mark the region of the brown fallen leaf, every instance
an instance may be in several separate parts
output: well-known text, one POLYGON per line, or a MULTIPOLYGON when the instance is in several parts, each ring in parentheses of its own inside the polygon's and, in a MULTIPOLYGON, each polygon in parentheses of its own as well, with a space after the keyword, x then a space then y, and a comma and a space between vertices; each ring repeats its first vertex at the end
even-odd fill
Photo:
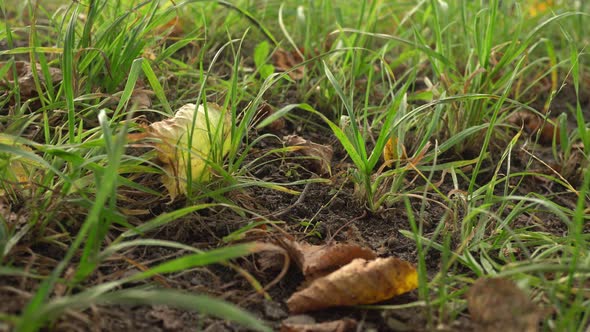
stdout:
POLYGON ((291 151, 298 151, 305 155, 313 158, 313 167, 312 171, 324 175, 331 173, 331 168, 330 166, 333 155, 333 151, 332 147, 315 143, 309 140, 307 140, 297 135, 290 135, 283 138, 285 145, 292 147, 291 151))
POLYGON ((355 259, 349 264, 326 276, 315 280, 306 288, 293 294, 287 301, 287 305, 291 313, 299 313, 333 307, 376 303, 410 291, 416 288, 418 284, 417 271, 409 262, 392 257, 380 258, 370 261, 363 259, 355 259))
POLYGON ((527 111, 520 111, 513 114, 508 118, 508 122, 520 127, 523 127, 524 131, 534 139, 539 135, 538 143, 545 145, 552 145, 554 135, 555 135, 556 143, 560 144, 560 127, 553 124, 558 120, 552 117, 551 121, 546 121, 537 115, 527 111))
MULTIPOLYGON (((560 144, 560 130, 559 126, 554 125, 550 122, 540 120, 538 125, 536 125, 533 127, 529 128, 529 131, 536 134, 537 136, 537 132, 540 132, 539 143, 547 145, 552 145, 554 134, 555 136, 555 140, 557 144, 560 144)), ((557 120, 556 118, 552 118, 553 122, 557 120)))
POLYGON ((585 155, 584 151, 584 147, 583 143, 579 143, 571 145, 571 150, 566 160, 562 153, 561 159, 564 160, 553 168, 557 171, 571 184, 575 186, 582 184, 584 177, 585 172, 589 169, 590 159, 585 155))
MULTIPOLYGON (((152 105, 151 97, 155 95, 155 94, 142 80, 138 80, 134 89, 131 94, 128 103, 129 106, 134 106, 136 110, 140 110, 149 109, 152 105)), ((121 96, 119 95, 114 95, 109 98, 109 106, 115 107, 120 102, 121 96)))
POLYGON ((154 33, 157 35, 167 34, 167 37, 176 37, 174 38, 180 37, 184 35, 184 27, 186 22, 183 22, 177 15, 170 20, 154 29, 154 33))
POLYGON ((29 211, 24 210, 22 211, 14 212, 8 198, 0 192, 0 220, 3 220, 4 225, 10 229, 19 229, 26 225, 28 220, 30 220, 28 216, 29 211))
POLYGON ((280 245, 285 248, 291 257, 299 267, 307 280, 313 280, 319 276, 323 276, 336 270, 349 263, 356 258, 362 258, 367 260, 371 260, 377 258, 376 253, 370 249, 361 247, 355 244, 347 244, 339 243, 328 245, 313 245, 290 240, 286 239, 282 239, 280 245))
POLYGON ((303 66, 295 67, 299 65, 304 61, 300 54, 304 54, 303 49, 295 50, 289 52, 283 49, 278 49, 273 53, 272 57, 275 67, 279 71, 283 71, 288 72, 288 75, 294 80, 299 80, 303 78, 305 73, 303 66))
POLYGON ((280 332, 341 332, 356 331, 357 325, 357 321, 349 318, 333 321, 320 323, 306 324, 296 324, 285 322, 282 323, 280 332))
MULTIPOLYGON (((37 90, 34 79, 33 69, 30 63, 26 61, 17 61, 13 64, 16 66, 17 77, 16 80, 19 86, 20 94, 25 97, 32 97, 37 90)), ((49 71, 52 83, 56 83, 62 80, 62 73, 60 69, 52 68, 50 66, 49 71)), ((0 86, 2 86, 10 88, 14 83, 15 79, 13 76, 13 71, 9 70, 7 73, 7 77, 6 81, 0 81, 0 86)), ((41 64, 36 64, 35 68, 41 83, 45 83, 45 79, 43 74, 41 64)), ((6 62, 0 62, 0 69, 9 63, 6 62)))
POLYGON ((135 106, 138 110, 150 108, 152 104, 151 99, 151 95, 152 97, 155 93, 154 92, 148 89, 142 88, 138 88, 133 91, 131 96, 130 99, 130 104, 135 106))
POLYGON ((480 325, 480 331, 525 332, 533 332, 538 331, 539 324, 542 314, 523 291, 517 287, 513 281, 502 278, 479 278, 469 290, 467 294, 468 309, 474 321, 480 325))
MULTIPOLYGON (((263 120, 275 113, 273 109, 268 103, 264 102, 258 108, 255 118, 253 122, 253 126, 255 126, 263 120)), ((281 117, 281 118, 275 120, 268 125, 263 128, 266 128, 272 132, 278 132, 285 127, 285 119, 281 117)))

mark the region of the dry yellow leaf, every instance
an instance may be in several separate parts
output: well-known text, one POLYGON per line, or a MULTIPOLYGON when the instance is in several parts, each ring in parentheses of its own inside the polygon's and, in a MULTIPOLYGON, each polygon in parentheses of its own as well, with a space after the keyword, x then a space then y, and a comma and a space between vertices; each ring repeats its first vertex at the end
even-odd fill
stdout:
POLYGON ((554 0, 529 0, 527 5, 528 9, 528 12, 531 17, 535 17, 543 14, 547 12, 553 7, 555 6, 554 0))
POLYGON ((387 141, 383 151, 383 158, 386 163, 390 163, 394 162, 398 160, 407 159, 407 155, 405 147, 403 144, 400 145, 397 137, 394 136, 387 141))
POLYGON ((160 139, 161 143, 155 144, 158 151, 158 157, 161 161, 166 172, 162 179, 164 185, 173 200, 177 195, 186 193, 189 174, 188 164, 190 167, 190 179, 194 182, 208 182, 211 177, 211 163, 219 163, 229 150, 231 142, 230 134, 231 118, 228 112, 222 109, 219 105, 212 103, 207 103, 207 108, 202 105, 188 104, 181 107, 172 118, 151 124, 148 131, 148 137, 160 139))
MULTIPOLYGON (((3 188, 11 187, 13 189, 20 189, 27 188, 35 171, 39 165, 31 160, 25 159, 15 155, 7 153, 0 153, 0 177, 3 183, 0 183, 0 196, 7 194, 3 188)), ((11 136, 0 134, 0 143, 3 144, 13 146, 14 148, 29 152, 32 152, 32 149, 25 145, 19 143, 15 143, 13 138, 11 136)))
POLYGON ((354 260, 345 266, 326 276, 315 280, 306 288, 293 294, 287 301, 288 308, 293 313, 300 313, 338 306, 347 306, 376 303, 410 291, 416 288, 418 284, 417 271, 409 262, 392 257, 375 259, 370 261, 360 258, 354 260))

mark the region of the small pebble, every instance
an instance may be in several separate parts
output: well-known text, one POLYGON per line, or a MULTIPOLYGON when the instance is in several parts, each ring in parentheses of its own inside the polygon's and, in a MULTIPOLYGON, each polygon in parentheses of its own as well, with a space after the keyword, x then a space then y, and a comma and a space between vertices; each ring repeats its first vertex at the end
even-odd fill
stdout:
POLYGON ((288 316, 287 312, 282 308, 280 303, 272 301, 265 301, 263 304, 264 310, 264 314, 267 318, 275 320, 278 320, 284 318, 288 316))
POLYGON ((215 322, 207 327, 203 332, 231 332, 231 330, 226 327, 222 322, 215 322))

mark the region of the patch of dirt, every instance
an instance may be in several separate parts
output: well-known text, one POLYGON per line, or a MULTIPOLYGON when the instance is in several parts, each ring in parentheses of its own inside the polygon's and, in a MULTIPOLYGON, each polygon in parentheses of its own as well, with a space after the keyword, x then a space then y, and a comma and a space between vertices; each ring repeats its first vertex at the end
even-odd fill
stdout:
MULTIPOLYGON (((397 200, 379 211, 369 212, 358 195, 348 173, 351 165, 343 148, 326 128, 288 124, 275 135, 279 137, 296 134, 315 143, 334 146, 331 183, 315 183, 290 187, 303 193, 297 196, 263 187, 252 187, 228 193, 227 198, 245 209, 281 222, 276 227, 300 240, 315 244, 337 242, 353 242, 372 249, 380 256, 394 256, 417 263, 417 248, 414 240, 401 235, 400 230, 412 230, 405 205, 397 200)), ((280 282, 268 290, 271 301, 256 293, 251 284, 228 266, 214 265, 171 275, 160 276, 128 286, 148 285, 209 295, 235 303, 266 321, 277 331, 289 315, 285 302, 305 281, 300 271, 292 267, 280 282)), ((86 310, 68 312, 50 327, 59 331, 220 331, 246 331, 240 326, 196 313, 162 306, 94 306, 86 310)), ((460 248, 460 221, 465 213, 459 191, 467 189, 469 183, 461 182, 456 189, 451 178, 437 171, 432 179, 444 179, 437 188, 451 200, 444 200, 429 189, 428 201, 419 198, 427 184, 422 179, 413 180, 416 172, 407 172, 404 193, 419 193, 409 198, 414 217, 423 223, 425 236, 432 235, 442 221, 445 234, 449 234, 454 248, 460 248)), ((149 233, 145 237, 174 241, 206 250, 223 245, 222 238, 253 221, 256 217, 240 215, 227 208, 212 208, 191 214, 149 233)), ((309 319, 318 322, 349 318, 359 321, 358 331, 425 331, 433 327, 427 319, 435 314, 423 308, 376 310, 352 308, 335 308, 305 315, 309 319)), ((82 286, 87 287, 132 275, 142 269, 185 254, 173 249, 134 247, 113 257, 101 265, 82 286)), ((309 161, 281 156, 270 156, 257 161, 258 167, 251 170, 252 175, 260 180, 284 183, 315 177, 309 161)), ((67 248, 45 243, 37 243, 29 248, 17 248, 11 253, 14 265, 46 276, 62 257, 67 248)), ((559 186, 536 177, 513 178, 507 187, 502 183, 495 187, 493 193, 500 195, 518 185, 517 194, 522 196, 532 193, 553 197, 560 204, 573 207, 577 198, 559 186)), ((39 283, 33 278, 5 278, 0 286, 0 303, 0 312, 18 316, 39 283)), ((567 225, 549 210, 529 215, 521 215, 510 225, 512 229, 525 228, 556 234, 567 232, 567 225)), ((179 200, 171 203, 160 200, 148 202, 144 196, 129 194, 126 209, 149 209, 149 214, 131 217, 129 222, 137 225, 156 216, 185 206, 185 201, 179 200)), ((270 283, 279 272, 259 269, 255 255, 235 261, 239 266, 255 276, 262 285, 270 283)), ((500 173, 523 171, 530 164, 544 172, 550 172, 547 166, 532 159, 530 155, 519 150, 520 146, 515 148, 512 169, 501 168, 500 173)), ((466 312, 447 324, 438 323, 438 331, 477 331, 466 312)), ((263 140, 249 154, 246 163, 254 160, 270 149, 283 147, 277 140, 263 140)), ((566 112, 573 98, 571 89, 564 89, 553 103, 554 112, 566 112)), ((430 248, 426 258, 428 275, 433 276, 440 270, 441 259, 438 251, 430 248)), ((418 300, 418 293, 414 291, 380 304, 400 305, 418 300)), ((495 164, 485 164, 477 183, 486 183, 494 176, 495 164)), ((297 102, 297 92, 290 91, 276 98, 276 105, 297 102)), ((150 175, 141 179, 143 185, 160 190, 159 180, 150 175)), ((68 224, 65 230, 75 234, 77 225, 68 224)), ((293 112, 307 119, 309 114, 293 112)), ((71 221, 74 216, 60 216, 71 221)), ((511 212, 504 209, 502 217, 511 212)), ((119 234, 114 230, 111 239, 119 234)), ((7 47, 0 43, 0 50, 7 47)), ((584 107, 588 110, 586 97, 584 107)), ((497 161, 500 155, 492 157, 497 161)))
MULTIPOLYGON (((303 193, 303 198, 265 188, 250 188, 229 195, 236 203, 262 214, 271 216, 278 211, 288 211, 277 218, 285 223, 280 225, 285 232, 310 243, 321 244, 332 241, 354 242, 372 249, 382 256, 393 255, 414 263, 418 260, 415 242, 403 236, 398 230, 411 230, 405 207, 402 203, 396 203, 385 209, 370 214, 355 194, 354 187, 341 172, 349 166, 340 163, 345 153, 336 145, 333 169, 332 185, 312 184, 296 187, 303 193)), ((189 271, 176 275, 154 278, 148 282, 156 286, 184 290, 201 294, 207 294, 233 302, 250 311, 278 330, 282 320, 289 316, 284 302, 299 287, 303 280, 301 273, 292 267, 282 281, 267 291, 274 301, 268 302, 255 292, 250 284, 233 270, 227 267, 216 265, 189 271)), ((133 330, 156 331, 245 331, 242 327, 192 312, 160 306, 96 306, 81 312, 71 312, 55 323, 54 328, 61 331, 91 330, 98 331, 128 331, 133 330)), ((221 238, 238 229, 252 220, 237 215, 230 210, 219 208, 192 214, 146 235, 149 237, 172 240, 205 249, 217 246, 221 238)), ((349 308, 336 308, 306 315, 319 322, 348 318, 357 320, 362 330, 385 331, 401 330, 412 331, 425 330, 428 323, 426 309, 368 310, 349 308)), ((136 247, 102 265, 83 286, 89 286, 121 278, 138 272, 137 263, 143 266, 153 266, 160 262, 179 256, 179 252, 169 249, 136 247)), ((297 180, 311 176, 298 160, 279 159, 254 172, 261 179, 282 182, 297 180)), ((449 208, 443 201, 427 203, 427 208, 421 211, 423 200, 411 197, 414 215, 423 220, 425 234, 432 234, 449 208)), ((547 210, 531 217, 519 216, 512 228, 530 227, 555 234, 565 232, 567 226, 547 210)), ((33 284, 24 288, 14 279, 13 284, 0 289, 0 296, 11 300, 0 303, 0 312, 17 314, 27 301, 30 293, 19 293, 18 289, 34 290, 33 284)), ((572 204, 575 198, 570 194, 560 194, 531 177, 523 178, 518 194, 535 192, 546 195, 554 194, 568 204, 572 204)), ((254 257, 236 261, 239 265, 249 271, 264 285, 276 278, 276 273, 258 270, 254 257)), ((39 244, 31 249, 45 260, 44 265, 63 257, 63 252, 54 246, 39 244)), ((441 331, 472 331, 474 328, 466 313, 447 326, 439 326, 441 331)), ((429 275, 433 275, 439 270, 440 254, 435 250, 429 250, 427 258, 429 275)), ((382 304, 404 304, 418 299, 415 290, 382 304)), ((181 201, 170 205, 158 204, 152 205, 152 214, 156 215, 183 206, 181 201)), ((333 143, 333 138, 318 131, 301 135, 321 143, 333 143)), ((454 190, 449 177, 438 187, 444 194, 454 190)), ((461 209, 457 207, 457 216, 448 220, 448 232, 459 232, 452 226, 462 214, 461 209)), ((409 191, 422 187, 424 183, 416 181, 408 186, 409 191)), ((500 194, 505 188, 499 186, 496 190, 500 194)), ((274 144, 265 143, 265 148, 271 148, 274 144)), ((143 216, 137 223, 152 216, 143 216)), ((23 257, 22 262, 34 260, 23 257)), ((440 178, 442 174, 435 174, 434 178, 440 178)))

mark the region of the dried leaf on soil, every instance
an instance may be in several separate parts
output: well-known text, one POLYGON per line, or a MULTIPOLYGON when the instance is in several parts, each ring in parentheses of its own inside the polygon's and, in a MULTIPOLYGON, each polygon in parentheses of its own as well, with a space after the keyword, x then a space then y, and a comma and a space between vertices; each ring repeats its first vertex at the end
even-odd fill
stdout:
POLYGON ((573 185, 576 186, 581 184, 583 180, 585 172, 587 172, 590 164, 590 159, 585 155, 584 151, 584 147, 582 143, 580 143, 571 145, 571 150, 567 159, 559 164, 552 166, 557 171, 569 182, 573 185))
POLYGON ((290 51, 290 52, 283 49, 279 49, 274 52, 272 56, 276 70, 288 72, 288 75, 294 80, 301 80, 304 76, 304 66, 295 67, 302 63, 303 59, 301 55, 303 51, 298 52, 297 50, 290 51))
POLYGON ((332 147, 315 143, 309 140, 307 140, 297 135, 290 135, 283 138, 285 145, 292 147, 291 151, 298 151, 307 156, 311 157, 313 162, 313 171, 322 175, 326 175, 331 173, 330 165, 333 157, 333 151, 332 147))
POLYGON ((179 194, 186 193, 188 173, 187 165, 190 165, 190 174, 193 182, 205 182, 211 179, 211 168, 208 163, 213 162, 219 162, 230 149, 230 131, 231 119, 229 113, 216 104, 207 103, 207 109, 202 105, 186 104, 177 111, 174 117, 150 125, 147 136, 162 140, 156 146, 158 153, 158 157, 161 161, 166 172, 162 179, 164 185, 173 199, 179 194))
MULTIPOLYGON (((40 165, 28 159, 21 158, 18 156, 8 153, 0 153, 0 197, 6 194, 5 188, 11 187, 11 190, 20 189, 24 189, 28 188, 33 176, 40 165)), ((29 147, 19 143, 15 143, 12 137, 6 135, 0 134, 0 143, 3 144, 12 146, 14 148, 29 152, 34 151, 29 147)))
POLYGON ((155 28, 154 31, 156 35, 161 35, 165 33, 167 34, 167 37, 176 37, 174 38, 180 37, 184 35, 184 27, 185 23, 177 15, 175 17, 163 24, 155 28))
POLYGON ((298 324, 283 322, 281 326, 281 332, 341 332, 356 331, 357 325, 357 321, 352 319, 346 318, 334 321, 320 323, 304 324, 298 324))
POLYGON ((147 314, 149 318, 161 323, 165 330, 178 330, 183 328, 183 322, 181 316, 177 311, 166 306, 158 305, 154 305, 150 311, 147 314))
POLYGON ((138 109, 147 109, 151 107, 152 106, 151 97, 154 93, 153 91, 143 88, 139 88, 134 90, 130 98, 130 103, 136 107, 138 109))
POLYGON ((474 284, 467 293, 467 299, 469 311, 473 320, 481 325, 481 331, 526 332, 533 332, 538 331, 539 321, 542 315, 538 309, 523 291, 519 289, 513 281, 501 278, 480 278, 474 284))
MULTIPOLYGON (((11 205, 7 202, 8 200, 3 194, 0 188, 0 221, 4 222, 6 226, 15 227, 20 227, 26 224, 29 219, 27 215, 28 211, 24 211, 20 213, 16 213, 11 210, 11 205)), ((6 250, 6 246, 4 249, 6 250)))
MULTIPOLYGON (((20 94, 25 97, 29 97, 33 96, 33 92, 37 92, 34 79, 33 69, 30 63, 26 61, 17 61, 13 64, 16 66, 17 77, 17 81, 20 90, 20 94)), ((62 80, 62 73, 60 69, 53 68, 49 67, 49 74, 53 83, 56 83, 62 80)), ((14 83, 13 71, 8 69, 6 82, 0 80, 0 86, 11 87, 14 83)), ((44 77, 41 65, 36 63, 36 72, 41 82, 44 83, 44 77)), ((6 62, 0 62, 0 69, 9 63, 6 62)))
POLYGON ((290 256, 298 265, 306 279, 311 280, 321 275, 325 275, 334 271, 349 263, 356 258, 362 258, 370 261, 378 256, 370 249, 361 247, 355 244, 348 244, 340 243, 325 245, 314 245, 285 239, 281 241, 280 245, 288 251, 290 256))
POLYGON ((391 257, 369 261, 362 259, 356 259, 347 265, 324 277, 316 279, 306 288, 293 294, 287 301, 288 308, 293 314, 339 306, 348 306, 380 302, 415 289, 418 284, 417 271, 409 262, 391 257))
POLYGON ((535 139, 537 134, 539 136, 538 143, 546 145, 551 145, 555 134, 556 143, 560 144, 560 128, 554 124, 557 119, 553 118, 552 121, 546 121, 537 115, 526 111, 521 111, 513 114, 508 118, 508 121, 516 126, 523 127, 525 132, 535 139))
MULTIPOLYGON (((265 119, 269 117, 275 113, 272 107, 266 103, 260 105, 257 111, 256 116, 253 122, 254 127, 255 126, 265 119)), ((268 125, 263 128, 266 128, 272 132, 278 132, 285 127, 285 119, 281 117, 275 120, 268 125)))

